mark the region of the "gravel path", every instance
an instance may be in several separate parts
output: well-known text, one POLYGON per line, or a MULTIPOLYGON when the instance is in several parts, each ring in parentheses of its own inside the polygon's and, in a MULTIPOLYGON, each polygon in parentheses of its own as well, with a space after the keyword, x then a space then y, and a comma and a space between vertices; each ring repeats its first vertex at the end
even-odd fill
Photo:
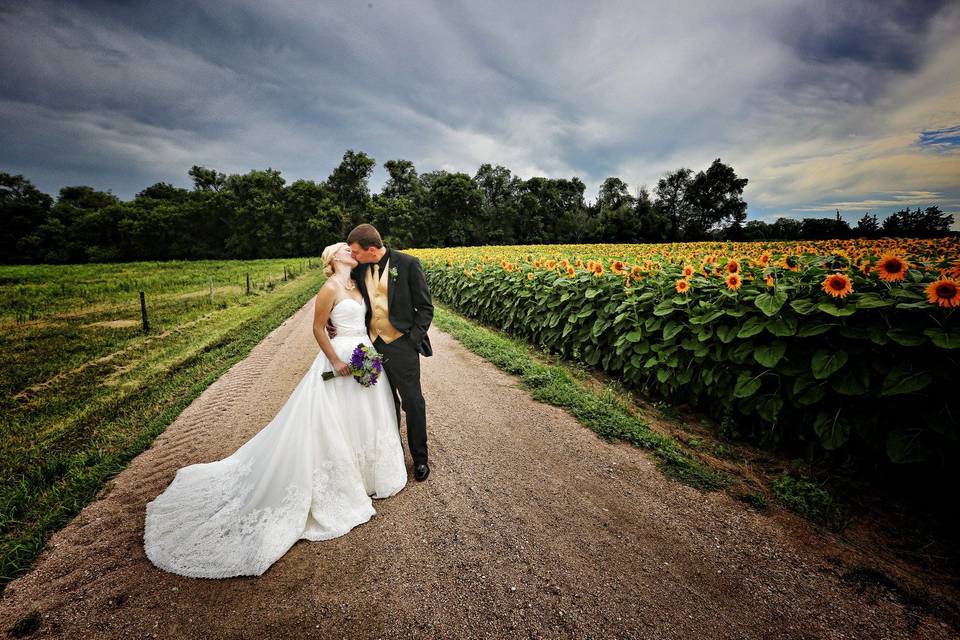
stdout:
POLYGON ((663 478, 648 455, 629 446, 605 443, 560 409, 536 403, 508 376, 435 329, 431 333, 436 355, 423 361, 423 381, 428 411, 432 475, 426 483, 411 482, 398 496, 376 503, 378 515, 346 536, 322 543, 299 542, 262 577, 210 581, 165 574, 148 563, 142 548, 144 506, 167 486, 179 466, 226 457, 272 418, 319 351, 310 332, 313 302, 302 308, 196 399, 149 449, 133 461, 72 523, 55 535, 32 572, 9 585, 0 602, 0 630, 36 610, 43 619, 36 637, 51 638, 554 638, 953 638, 948 626, 905 607, 885 592, 861 593, 841 579, 832 559, 843 554, 834 540, 791 518, 761 516, 721 493, 705 494, 663 478))

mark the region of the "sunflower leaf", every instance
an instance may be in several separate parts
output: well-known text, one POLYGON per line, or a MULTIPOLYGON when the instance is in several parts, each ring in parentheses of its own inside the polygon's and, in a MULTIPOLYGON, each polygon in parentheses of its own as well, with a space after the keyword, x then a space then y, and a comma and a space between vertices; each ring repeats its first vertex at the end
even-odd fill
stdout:
POLYGON ((884 379, 880 395, 885 396, 898 395, 910 393, 921 390, 926 387, 932 382, 932 378, 928 373, 921 371, 914 371, 903 366, 899 366, 892 369, 884 379))
POLYGON ((814 422, 814 429, 820 439, 821 443, 825 449, 832 450, 837 449, 848 441, 850 433, 850 424, 839 418, 839 411, 836 415, 820 412, 814 422))
POLYGON ((759 334, 765 328, 766 322, 764 319, 755 316, 746 320, 737 333, 737 338, 747 338, 759 334))
POLYGON ((853 315, 856 311, 856 306, 846 306, 840 307, 829 301, 824 301, 817 304, 817 308, 821 311, 837 317, 841 317, 853 315))
POLYGON ((839 325, 835 323, 819 323, 815 324, 808 324, 803 326, 798 330, 797 335, 799 337, 810 337, 820 335, 829 331, 834 327, 839 325))
POLYGON ((960 331, 952 330, 946 330, 937 328, 927 329, 924 332, 936 346, 946 349, 953 349, 960 348, 960 331))
POLYGON ((893 463, 903 464, 919 462, 923 460, 925 456, 920 446, 919 438, 921 431, 914 429, 910 430, 902 429, 897 429, 889 432, 886 443, 886 451, 889 458, 893 463))
POLYGON ((666 325, 663 330, 663 338, 665 341, 669 341, 676 337, 683 329, 684 325, 671 320, 666 325))
POLYGON ((769 332, 778 337, 787 337, 796 335, 798 323, 795 317, 791 316, 782 316, 768 321, 766 327, 769 332))
POLYGON ((881 298, 877 293, 863 293, 856 302, 856 307, 859 309, 870 309, 891 306, 893 301, 881 298))
POLYGON ((754 359, 760 364, 768 368, 774 368, 786 352, 786 343, 782 341, 778 340, 770 344, 756 348, 753 353, 754 359))
POLYGON ((772 294, 766 293, 759 294, 754 301, 756 307, 769 317, 776 315, 787 301, 787 295, 784 291, 776 290, 772 294))
POLYGON ((752 376, 748 370, 740 373, 735 386, 734 393, 734 398, 745 398, 753 396, 759 390, 761 383, 759 376, 752 376))
POLYGON ((918 335, 915 333, 898 327, 887 332, 887 337, 897 343, 903 346, 918 346, 924 343, 926 340, 923 335, 918 335))
POLYGON ((826 379, 832 374, 844 366, 848 360, 848 355, 845 351, 820 349, 815 352, 812 358, 811 365, 811 369, 815 378, 822 380, 826 379))
POLYGON ((802 315, 807 315, 811 313, 816 309, 816 305, 812 300, 806 299, 797 299, 790 302, 790 306, 798 313, 802 315))

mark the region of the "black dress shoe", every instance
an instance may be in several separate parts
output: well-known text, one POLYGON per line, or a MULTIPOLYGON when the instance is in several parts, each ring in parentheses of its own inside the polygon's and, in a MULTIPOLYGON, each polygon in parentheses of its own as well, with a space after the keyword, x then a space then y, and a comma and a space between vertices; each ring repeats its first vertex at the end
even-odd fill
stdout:
POLYGON ((413 468, 414 479, 418 481, 422 481, 426 480, 430 472, 428 464, 424 463, 422 464, 415 464, 413 468))

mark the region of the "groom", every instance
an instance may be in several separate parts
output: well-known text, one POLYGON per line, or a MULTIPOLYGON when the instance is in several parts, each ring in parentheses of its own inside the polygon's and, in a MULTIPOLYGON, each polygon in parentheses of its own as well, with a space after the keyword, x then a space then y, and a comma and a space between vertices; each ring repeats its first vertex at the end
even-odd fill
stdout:
POLYGON ((432 356, 432 350, 427 332, 433 317, 432 299, 421 264, 416 258, 384 246, 380 234, 371 224, 361 224, 351 231, 347 239, 354 257, 360 264, 351 272, 367 303, 366 324, 375 349, 384 356, 384 365, 394 396, 399 424, 401 403, 406 417, 409 448, 413 459, 413 472, 415 480, 422 481, 429 476, 425 403, 421 390, 420 377, 420 356, 432 356))

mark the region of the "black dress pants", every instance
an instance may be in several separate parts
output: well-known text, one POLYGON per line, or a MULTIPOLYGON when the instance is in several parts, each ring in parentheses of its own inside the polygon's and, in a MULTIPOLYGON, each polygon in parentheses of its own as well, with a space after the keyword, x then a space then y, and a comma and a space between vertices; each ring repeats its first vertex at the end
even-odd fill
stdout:
POLYGON ((375 349, 384 356, 383 364, 393 392, 399 426, 401 405, 406 417, 409 448, 414 465, 428 463, 425 401, 422 394, 420 379, 420 355, 407 335, 404 335, 388 344, 378 336, 374 344, 375 349))

